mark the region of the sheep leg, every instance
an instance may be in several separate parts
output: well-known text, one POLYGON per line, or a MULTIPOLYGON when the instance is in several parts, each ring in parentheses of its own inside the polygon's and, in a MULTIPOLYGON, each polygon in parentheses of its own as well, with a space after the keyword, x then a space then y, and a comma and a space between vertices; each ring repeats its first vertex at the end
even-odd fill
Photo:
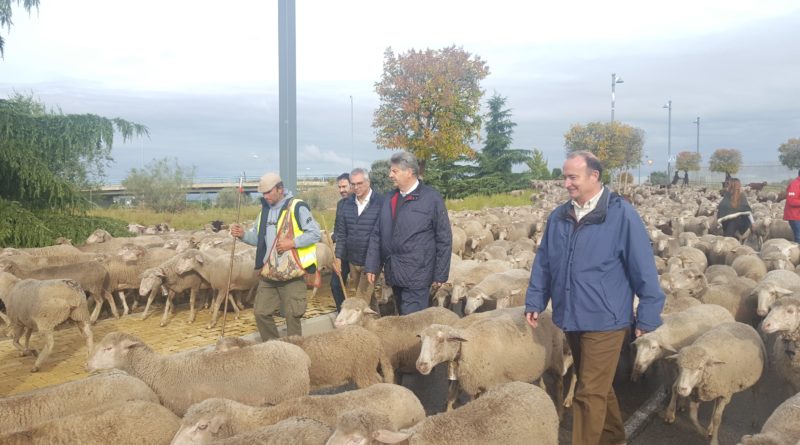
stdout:
POLYGON ((564 386, 564 377, 557 371, 552 373, 555 379, 555 389, 556 401, 555 405, 556 407, 559 420, 561 420, 563 416, 564 410, 563 402, 564 396, 563 392, 564 386))
POLYGON ((118 292, 118 296, 123 306, 123 316, 128 315, 129 311, 129 308, 126 301, 126 297, 124 292, 123 290, 119 290, 118 292))
POLYGON ((111 308, 112 313, 115 318, 119 320, 120 316, 118 310, 114 301, 113 295, 109 292, 107 291, 103 291, 105 298, 108 302, 111 308))
POLYGON ((196 302, 197 294, 199 290, 199 286, 195 286, 190 289, 190 311, 189 316, 188 323, 192 324, 195 320, 196 315, 195 306, 196 302))
POLYGON ((238 320, 239 316, 239 311, 241 310, 245 310, 245 307, 241 300, 241 293, 238 292, 232 295, 234 295, 234 307, 236 310, 236 317, 238 320))
MULTIPOLYGON (((703 435, 706 431, 702 427, 699 422, 698 417, 698 413, 700 402, 695 400, 689 400, 689 416, 692 423, 695 428, 703 435)), ((710 423, 709 428, 712 427, 710 423)))
POLYGON ((169 314, 170 313, 170 309, 173 305, 172 301, 175 295, 175 294, 171 289, 166 298, 164 312, 162 316, 160 323, 160 327, 164 327, 167 323, 169 314))
POLYGON ((31 371, 32 372, 38 372, 42 363, 43 363, 50 354, 53 348, 54 344, 54 334, 52 330, 42 331, 46 338, 46 343, 44 348, 38 356, 31 371))
POLYGON ((159 287, 154 287, 148 296, 148 299, 145 306, 143 313, 141 317, 141 320, 145 320, 149 311, 149 309, 159 289, 159 287))
POLYGON ((711 421, 708 428, 707 435, 711 438, 710 445, 718 445, 718 432, 724 410, 728 402, 727 398, 723 396, 717 399, 711 421))
POLYGON ((86 342, 87 348, 87 357, 91 355, 93 348, 93 333, 91 329, 88 321, 78 321, 77 326, 80 331, 86 342))
POLYGON ((673 385, 671 389, 671 395, 669 403, 666 410, 664 419, 666 423, 675 423, 675 416, 677 400, 678 396, 677 391, 677 380, 673 385))
POLYGON ((207 326, 207 329, 211 329, 216 325, 219 313, 219 307, 222 302, 223 296, 222 290, 218 290, 217 295, 213 299, 213 307, 211 320, 207 326))
POLYGON ((20 357, 27 355, 27 347, 23 347, 19 342, 19 340, 25 331, 25 327, 17 322, 13 327, 13 338, 12 345, 20 351, 20 357))
POLYGON ((380 359, 381 374, 382 374, 384 383, 394 383, 394 368, 390 360, 383 354, 380 359))
POLYGON ((460 392, 460 385, 458 380, 449 380, 448 390, 447 405, 446 411, 451 411, 454 409, 454 405, 457 399, 460 392))
POLYGON ((240 310, 235 300, 233 293, 229 293, 228 296, 227 300, 229 301, 232 306, 235 312, 235 319, 239 319, 240 315, 240 310))
POLYGON ((25 344, 24 348, 25 348, 26 355, 29 354, 35 356, 39 355, 38 354, 37 350, 29 348, 29 344, 31 335, 33 331, 31 327, 25 327, 24 331, 25 339, 25 344))
POLYGON ((93 293, 92 292, 92 296, 95 302, 94 308, 92 314, 90 318, 91 323, 95 323, 99 316, 104 300, 99 296, 93 293))
POLYGON ((568 391, 563 403, 564 408, 570 408, 573 402, 575 391, 577 383, 577 374, 575 371, 574 365, 572 368, 572 374, 568 391))

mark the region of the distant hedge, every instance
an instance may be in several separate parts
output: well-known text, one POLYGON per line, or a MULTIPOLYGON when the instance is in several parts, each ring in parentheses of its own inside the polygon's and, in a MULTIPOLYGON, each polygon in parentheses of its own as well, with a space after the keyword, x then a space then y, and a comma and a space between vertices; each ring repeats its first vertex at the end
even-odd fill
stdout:
POLYGON ((17 202, 0 199, 0 247, 41 247, 54 244, 57 238, 62 237, 70 239, 77 245, 82 244, 93 231, 99 228, 105 229, 113 236, 131 236, 127 229, 127 222, 110 218, 93 217, 56 211, 49 211, 40 210, 32 211, 23 207, 17 202))

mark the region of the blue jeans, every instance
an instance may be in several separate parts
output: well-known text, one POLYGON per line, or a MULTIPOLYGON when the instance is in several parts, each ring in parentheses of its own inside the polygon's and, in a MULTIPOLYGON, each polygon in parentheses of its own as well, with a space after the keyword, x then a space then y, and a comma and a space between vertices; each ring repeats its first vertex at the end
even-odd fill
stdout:
POLYGON ((396 286, 392 286, 395 302, 399 315, 405 315, 423 310, 429 306, 430 294, 430 288, 414 289, 396 286))
MULTIPOLYGON (((334 272, 332 272, 330 285, 333 298, 336 306, 337 312, 340 312, 342 303, 344 301, 345 297, 338 275, 334 272)), ((346 283, 349 275, 349 262, 345 261, 341 261, 341 273, 342 281, 346 283)))
POLYGON ((796 243, 800 243, 800 220, 790 220, 789 223, 794 235, 794 240, 796 243))

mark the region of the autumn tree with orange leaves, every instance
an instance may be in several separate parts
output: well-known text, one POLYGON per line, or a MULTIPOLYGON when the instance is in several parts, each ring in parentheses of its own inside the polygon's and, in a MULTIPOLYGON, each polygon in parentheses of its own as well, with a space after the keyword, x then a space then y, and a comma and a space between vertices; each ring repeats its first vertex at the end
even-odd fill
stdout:
POLYGON ((455 46, 442 49, 419 51, 413 49, 397 56, 390 47, 384 53, 384 70, 380 81, 375 84, 375 89, 380 99, 380 105, 374 116, 373 126, 376 130, 375 142, 381 149, 401 149, 411 152, 419 159, 422 173, 426 162, 432 159, 453 160, 463 155, 473 158, 475 154, 469 143, 480 138, 481 121, 480 102, 484 93, 479 82, 489 74, 489 68, 483 60, 455 46))

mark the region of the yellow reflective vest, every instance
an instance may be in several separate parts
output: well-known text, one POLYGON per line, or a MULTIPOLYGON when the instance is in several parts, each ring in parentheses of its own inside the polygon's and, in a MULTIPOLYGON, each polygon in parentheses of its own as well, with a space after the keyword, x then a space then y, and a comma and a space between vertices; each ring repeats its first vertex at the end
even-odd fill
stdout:
MULTIPOLYGON (((292 225, 293 234, 293 238, 296 239, 304 233, 295 217, 295 206, 303 200, 292 198, 288 208, 280 213, 276 228, 280 231, 285 216, 288 214, 292 225)), ((304 269, 307 269, 313 265, 317 266, 316 249, 316 243, 314 243, 306 247, 296 247, 296 248, 301 265, 304 269)), ((255 221, 261 221, 261 211, 260 211, 255 221)), ((258 227, 258 236, 261 236, 260 227, 258 227)))

